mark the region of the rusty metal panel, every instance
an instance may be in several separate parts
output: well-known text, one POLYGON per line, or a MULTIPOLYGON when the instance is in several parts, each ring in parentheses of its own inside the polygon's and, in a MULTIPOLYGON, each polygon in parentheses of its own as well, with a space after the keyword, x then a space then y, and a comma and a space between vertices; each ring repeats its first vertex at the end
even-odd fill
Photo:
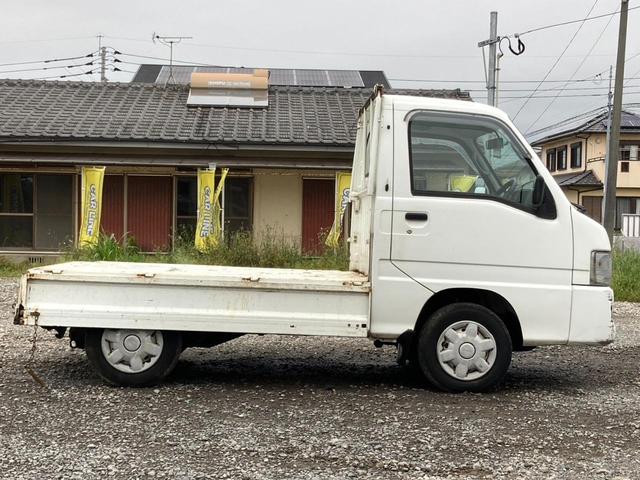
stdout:
POLYGON ((302 244, 303 252, 311 254, 320 254, 324 249, 324 245, 322 239, 330 229, 333 223, 335 212, 335 181, 332 179, 303 179, 303 208, 302 231, 302 244))
POLYGON ((158 250, 166 250, 170 248, 171 243, 170 239, 172 218, 172 191, 173 185, 172 178, 168 176, 127 176, 127 234, 135 238, 136 243, 143 251, 150 252, 158 250))
POLYGON ((103 200, 101 220, 101 230, 108 235, 113 234, 118 241, 123 237, 124 233, 124 175, 105 175, 103 187, 103 200))

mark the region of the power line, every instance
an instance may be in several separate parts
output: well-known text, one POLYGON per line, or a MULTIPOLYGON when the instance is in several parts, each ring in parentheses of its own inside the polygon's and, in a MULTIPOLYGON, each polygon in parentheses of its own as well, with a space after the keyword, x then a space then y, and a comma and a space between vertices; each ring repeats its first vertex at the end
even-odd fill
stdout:
MULTIPOLYGON (((586 91, 595 90, 608 89, 608 86, 604 85, 603 86, 585 87, 580 87, 564 88, 560 87, 540 89, 539 88, 538 92, 572 91, 586 91)), ((534 89, 501 89, 500 92, 529 92, 534 89)), ((465 91, 470 92, 486 92, 486 89, 465 89, 465 91)), ((632 85, 625 85, 625 87, 640 87, 640 84, 634 84, 632 85)), ((539 97, 533 97, 536 98, 541 98, 539 97)))
MULTIPOLYGON (((434 79, 419 79, 397 78, 388 78, 389 81, 411 82, 428 83, 468 83, 485 84, 485 81, 477 80, 470 80, 434 79)), ((569 80, 564 79, 560 80, 551 80, 547 79, 539 80, 501 80, 500 83, 528 84, 529 83, 562 83, 569 82, 573 83, 588 82, 593 82, 594 78, 583 78, 585 79, 569 80)), ((640 76, 634 76, 625 78, 625 80, 631 80, 640 79, 640 76)))
MULTIPOLYGON (((576 98, 606 96, 609 94, 607 93, 594 93, 590 94, 570 94, 560 96, 563 98, 576 98)), ((501 98, 510 99, 530 99, 530 96, 507 96, 501 98)), ((557 97, 554 95, 540 95, 541 96, 532 97, 536 99, 553 98, 557 97)), ((640 93, 640 89, 636 91, 628 91, 624 92, 625 95, 629 95, 636 94, 640 93)))
MULTIPOLYGON (((516 37, 543 30, 582 22, 584 24, 585 22, 619 14, 620 10, 612 12, 591 17, 588 17, 588 14, 586 18, 568 21, 534 28, 514 35, 509 37, 516 37)), ((628 8, 629 11, 634 10, 640 8, 640 6, 628 8)), ((593 10, 592 8, 589 13, 593 10)))
MULTIPOLYGON (((614 17, 610 15, 609 19, 594 42, 591 47, 578 66, 573 72, 570 77, 572 80, 578 72, 582 67, 592 52, 598 44, 600 40, 606 31, 614 17)), ((570 82, 566 82, 561 88, 554 99, 552 99, 538 116, 529 126, 525 131, 525 134, 529 132, 532 127, 541 119, 560 95, 563 90, 568 86, 570 82)))
MULTIPOLYGON (((122 52, 116 50, 115 53, 117 55, 122 55, 131 57, 148 59, 166 61, 168 60, 166 58, 150 56, 141 55, 133 54, 122 52)), ((210 66, 210 63, 196 62, 192 61, 182 60, 173 59, 173 62, 178 63, 182 63, 195 66, 210 66)))
POLYGON ((62 75, 55 75, 40 77, 32 78, 28 80, 38 80, 61 79, 68 78, 92 74, 100 70, 98 69, 100 68, 96 68, 85 72, 78 73, 74 73, 62 75))
POLYGON ((96 52, 92 52, 92 53, 85 55, 70 57, 50 59, 31 61, 8 63, 0 64, 0 67, 15 66, 28 65, 32 64, 45 63, 51 63, 65 61, 75 60, 83 58, 93 57, 96 52))
POLYGON ((19 40, 6 40, 0 41, 0 44, 25 43, 51 42, 56 41, 66 41, 88 39, 92 39, 96 37, 92 36, 81 36, 79 37, 64 37, 44 39, 19 40))
POLYGON ((123 72, 128 73, 135 74, 136 72, 130 70, 122 69, 117 67, 113 67, 112 71, 117 72, 123 72))
MULTIPOLYGON (((566 81, 561 81, 571 84, 583 82, 593 82, 597 78, 601 78, 604 73, 608 72, 608 68, 604 70, 596 73, 588 77, 581 79, 566 81)), ((629 77, 625 77, 625 81, 629 81, 640 78, 638 75, 640 75, 640 70, 635 73, 629 77)), ((625 63, 629 62, 635 58, 640 57, 640 52, 630 56, 625 59, 625 63)), ((513 102, 516 99, 510 99, 503 103, 513 102)), ((602 86, 598 88, 608 88, 607 84, 602 86)), ((547 81, 547 83, 551 82, 555 83, 556 81, 547 81)), ((537 91, 542 91, 545 89, 541 89, 537 91)), ((570 90, 569 88, 565 90, 570 90)))
MULTIPOLYGON (((581 80, 572 80, 572 82, 585 81, 589 81, 596 77, 597 77, 601 76, 609 71, 609 69, 607 68, 594 74, 581 80)), ((634 59, 635 58, 640 56, 640 52, 630 56, 625 59, 625 64, 634 59)), ((631 76, 635 76, 638 74, 635 74, 631 76)), ((640 73, 640 70, 639 72, 636 73, 640 73)), ((627 80, 627 78, 624 79, 627 80)))
POLYGON ((571 117, 566 118, 558 122, 554 123, 533 131, 528 134, 532 135, 536 135, 544 132, 567 124, 572 123, 585 118, 590 117, 606 112, 606 107, 598 107, 571 117))
POLYGON ((87 63, 68 65, 53 66, 47 67, 43 67, 23 69, 10 70, 0 71, 0 75, 8 73, 15 73, 35 71, 53 70, 57 69, 72 68, 84 66, 89 66, 94 64, 94 61, 92 61, 87 63))
MULTIPOLYGON (((289 53, 313 55, 352 56, 364 57, 425 58, 437 58, 442 59, 459 58, 476 59, 474 55, 429 54, 386 53, 358 52, 331 51, 317 50, 283 49, 277 49, 254 47, 244 47, 228 45, 200 43, 196 42, 184 42, 185 45, 200 47, 214 48, 226 50, 253 51, 271 53, 289 53)), ((104 38, 135 42, 148 43, 150 39, 123 37, 104 35, 104 38)), ((555 55, 530 55, 529 58, 555 58, 555 55)), ((567 57, 581 57, 582 53, 581 54, 567 55, 567 57)), ((597 54, 593 56, 610 56, 614 54, 597 54)))
MULTIPOLYGON (((537 85, 535 89, 523 103, 520 107, 516 113, 513 118, 515 120, 525 107, 541 85, 542 85, 543 81, 547 79, 561 60, 563 56, 569 48, 581 30, 586 20, 585 19, 574 33, 568 43, 563 50, 554 63, 544 76, 542 81, 537 85)), ((595 0, 585 18, 588 18, 591 13, 597 4, 599 0, 595 0)))

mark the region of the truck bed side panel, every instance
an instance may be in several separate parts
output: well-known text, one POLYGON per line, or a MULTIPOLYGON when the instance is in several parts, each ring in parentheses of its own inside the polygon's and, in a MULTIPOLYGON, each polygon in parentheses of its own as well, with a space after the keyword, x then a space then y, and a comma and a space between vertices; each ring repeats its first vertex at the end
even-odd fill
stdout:
POLYGON ((180 280, 166 278, 159 274, 155 277, 105 275, 102 279, 87 272, 70 272, 77 269, 61 266, 61 273, 32 272, 23 283, 24 293, 20 296, 24 306, 23 323, 34 325, 36 318, 38 325, 91 328, 151 329, 187 331, 346 336, 366 336, 368 331, 369 297, 368 289, 346 285, 342 289, 324 284, 314 288, 313 282, 288 288, 283 285, 275 287, 275 282, 236 281, 229 277, 223 283, 218 280, 209 282, 202 278, 197 282, 186 282, 183 274, 180 280))

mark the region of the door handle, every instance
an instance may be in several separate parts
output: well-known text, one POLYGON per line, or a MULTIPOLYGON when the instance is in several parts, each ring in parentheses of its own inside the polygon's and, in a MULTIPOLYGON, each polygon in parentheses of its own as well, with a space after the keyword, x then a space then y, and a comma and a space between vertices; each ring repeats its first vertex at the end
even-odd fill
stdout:
POLYGON ((427 221, 428 219, 428 214, 423 212, 408 212, 404 215, 406 220, 415 221, 427 221))

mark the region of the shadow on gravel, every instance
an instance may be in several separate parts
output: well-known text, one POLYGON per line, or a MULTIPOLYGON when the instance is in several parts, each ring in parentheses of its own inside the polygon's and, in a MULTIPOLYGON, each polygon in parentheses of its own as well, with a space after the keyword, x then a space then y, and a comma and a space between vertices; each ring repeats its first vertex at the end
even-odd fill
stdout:
MULTIPOLYGON (((244 357, 234 359, 197 361, 190 359, 181 360, 168 383, 183 384, 242 386, 254 383, 282 388, 309 385, 318 387, 347 389, 353 387, 361 388, 369 386, 433 390, 422 378, 409 367, 402 367, 390 362, 374 363, 323 361, 316 358, 312 360, 300 358, 280 359, 275 362, 272 358, 244 357)), ((503 385, 503 390, 536 391, 570 391, 599 388, 612 388, 627 384, 630 377, 636 375, 634 363, 628 363, 628 358, 599 350, 594 350, 588 353, 583 350, 568 358, 567 354, 539 352, 517 353, 503 385)), ((640 357, 640 348, 635 348, 632 356, 640 357)))
MULTIPOLYGON (((185 352, 172 375, 165 382, 166 386, 210 385, 234 387, 246 387, 253 384, 275 388, 298 388, 303 385, 309 387, 347 390, 353 388, 378 387, 434 390, 410 368, 397 366, 390 354, 375 355, 370 352, 341 352, 338 358, 326 358, 316 355, 287 355, 267 348, 251 356, 245 352, 221 353, 215 350, 191 349, 185 352)), ((570 391, 599 388, 614 388, 627 385, 630 378, 636 378, 640 347, 633 347, 622 351, 609 351, 601 349, 541 349, 531 352, 517 353, 501 390, 507 391, 570 391)), ((40 375, 57 385, 99 385, 101 381, 92 369, 84 355, 74 355, 66 351, 63 357, 37 359, 36 368, 40 375)))

